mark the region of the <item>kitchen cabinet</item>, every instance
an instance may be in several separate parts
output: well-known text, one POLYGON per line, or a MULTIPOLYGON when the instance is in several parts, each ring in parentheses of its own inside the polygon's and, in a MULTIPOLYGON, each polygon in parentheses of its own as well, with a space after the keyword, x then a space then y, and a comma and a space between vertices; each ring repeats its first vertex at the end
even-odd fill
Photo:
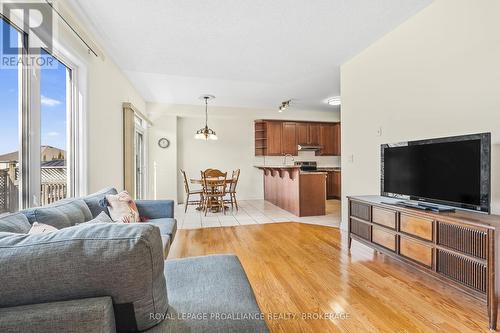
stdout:
POLYGON ((332 171, 328 171, 327 174, 327 199, 340 199, 341 197, 341 174, 340 170, 336 170, 332 171))
POLYGON ((267 151, 266 155, 271 156, 282 155, 282 122, 267 122, 267 151))
POLYGON ((255 156, 279 156, 289 154, 294 156, 298 156, 298 145, 307 145, 322 146, 321 150, 317 151, 315 155, 328 156, 340 156, 340 123, 326 123, 301 121, 271 120, 255 120, 255 156))
POLYGON ((297 144, 300 145, 316 145, 314 146, 320 145, 320 125, 313 123, 302 123, 298 122, 296 126, 297 134, 297 144))
POLYGON ((297 123, 296 125, 297 139, 297 144, 300 145, 306 145, 310 144, 310 125, 307 123, 297 123))
POLYGON ((319 155, 326 156, 340 156, 340 124, 320 124, 320 144, 322 148, 319 155))
POLYGON ((298 156, 298 149, 296 129, 296 122, 282 122, 282 154, 289 154, 293 156, 298 156))
POLYGON ((320 125, 318 124, 309 124, 309 144, 312 145, 319 145, 321 144, 320 135, 320 125))

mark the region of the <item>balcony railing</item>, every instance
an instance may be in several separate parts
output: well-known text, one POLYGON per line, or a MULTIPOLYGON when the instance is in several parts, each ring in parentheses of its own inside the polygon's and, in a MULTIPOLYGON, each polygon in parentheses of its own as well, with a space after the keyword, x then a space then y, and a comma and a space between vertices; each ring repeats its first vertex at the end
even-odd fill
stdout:
MULTIPOLYGON (((19 210, 19 189, 17 184, 12 179, 12 175, 9 175, 8 169, 2 169, 0 172, 0 214, 10 212, 15 212, 19 210)), ((59 180, 51 179, 49 182, 43 179, 44 174, 42 174, 42 180, 39 205, 42 206, 56 202, 67 197, 67 185, 64 179, 59 180)))
POLYGON ((67 183, 46 183, 41 185, 41 190, 40 205, 42 206, 56 202, 67 197, 67 183))

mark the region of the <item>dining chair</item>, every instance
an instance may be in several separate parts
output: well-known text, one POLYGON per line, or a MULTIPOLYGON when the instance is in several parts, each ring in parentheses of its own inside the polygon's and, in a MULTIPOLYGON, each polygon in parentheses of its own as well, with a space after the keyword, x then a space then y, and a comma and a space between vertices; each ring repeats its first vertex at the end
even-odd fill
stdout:
POLYGON ((224 198, 226 196, 227 180, 227 174, 215 169, 208 169, 202 172, 203 196, 203 207, 205 215, 206 216, 209 209, 217 208, 225 214, 226 213, 225 209, 224 198))
POLYGON ((183 176, 185 191, 186 195, 185 204, 185 212, 187 212, 188 205, 196 205, 199 207, 201 206, 204 200, 203 194, 203 190, 202 189, 198 190, 194 190, 190 189, 189 181, 185 171, 181 169, 182 170, 180 170, 183 176), (190 195, 199 195, 199 200, 190 200, 190 195))
POLYGON ((240 169, 238 169, 232 172, 232 174, 231 181, 230 179, 228 189, 226 192, 228 196, 229 194, 229 199, 224 200, 226 203, 231 204, 231 208, 233 209, 234 205, 238 211, 239 209, 236 197, 236 189, 239 179, 240 173, 240 169))

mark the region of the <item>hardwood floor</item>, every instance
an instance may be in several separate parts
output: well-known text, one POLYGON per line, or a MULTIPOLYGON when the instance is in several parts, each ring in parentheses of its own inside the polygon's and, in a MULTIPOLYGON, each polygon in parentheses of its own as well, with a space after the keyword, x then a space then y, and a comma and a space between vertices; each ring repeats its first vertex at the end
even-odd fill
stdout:
POLYGON ((405 266, 354 241, 350 255, 347 251, 347 237, 342 237, 340 229, 299 223, 268 224, 189 230, 179 230, 168 259, 220 253, 235 253, 240 258, 256 295, 260 307, 267 317, 266 321, 272 332, 483 332, 489 332, 486 311, 486 304, 464 294, 429 276, 410 267, 405 266), (318 316, 323 314, 323 318, 305 318, 301 316, 318 316), (279 318, 270 319, 270 313, 279 318))

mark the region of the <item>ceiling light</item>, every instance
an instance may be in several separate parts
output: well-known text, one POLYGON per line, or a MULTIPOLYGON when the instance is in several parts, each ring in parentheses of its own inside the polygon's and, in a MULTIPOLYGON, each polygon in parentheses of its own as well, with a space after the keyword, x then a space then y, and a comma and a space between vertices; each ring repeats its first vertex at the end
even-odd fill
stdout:
POLYGON ((329 99, 328 99, 327 103, 332 106, 340 106, 341 104, 341 100, 340 96, 335 96, 337 97, 333 97, 329 99))
POLYGON ((194 137, 195 139, 206 140, 206 141, 211 140, 218 140, 218 138, 215 131, 208 127, 208 100, 215 99, 215 96, 209 95, 205 95, 200 97, 200 99, 204 99, 205 103, 205 114, 206 118, 205 119, 205 127, 197 131, 194 137))
POLYGON ((291 100, 289 100, 282 102, 282 103, 279 107, 279 112, 282 112, 288 108, 289 108, 291 100))

